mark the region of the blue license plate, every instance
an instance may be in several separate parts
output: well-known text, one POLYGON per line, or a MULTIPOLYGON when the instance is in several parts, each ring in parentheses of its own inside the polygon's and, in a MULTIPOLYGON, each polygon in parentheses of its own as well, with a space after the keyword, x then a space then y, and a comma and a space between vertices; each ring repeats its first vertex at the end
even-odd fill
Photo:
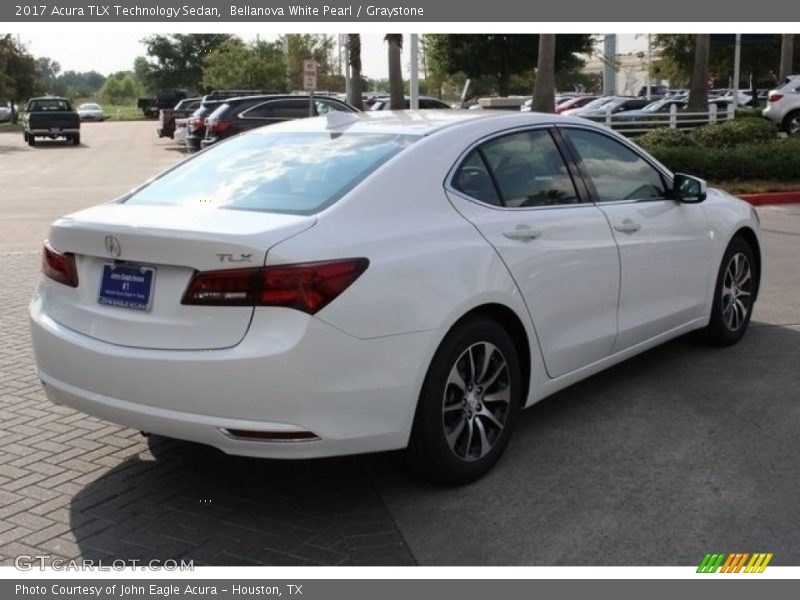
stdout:
POLYGON ((126 265, 104 264, 100 289, 98 297, 98 303, 105 305, 137 310, 149 311, 151 307, 153 285, 155 274, 155 268, 135 265, 126 265))

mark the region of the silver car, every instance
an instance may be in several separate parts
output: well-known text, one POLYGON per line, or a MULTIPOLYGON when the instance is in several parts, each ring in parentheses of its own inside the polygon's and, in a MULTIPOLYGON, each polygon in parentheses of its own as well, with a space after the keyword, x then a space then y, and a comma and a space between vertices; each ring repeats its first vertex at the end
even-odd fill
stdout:
POLYGON ((105 118, 104 112, 101 106, 95 103, 86 103, 79 106, 77 110, 81 121, 103 121, 105 118))
POLYGON ((767 106, 761 114, 767 118, 775 122, 785 131, 791 135, 800 135, 800 75, 791 75, 786 80, 783 86, 769 92, 767 106))
POLYGON ((12 119, 12 110, 10 106, 0 105, 0 123, 5 122, 10 122, 12 119))

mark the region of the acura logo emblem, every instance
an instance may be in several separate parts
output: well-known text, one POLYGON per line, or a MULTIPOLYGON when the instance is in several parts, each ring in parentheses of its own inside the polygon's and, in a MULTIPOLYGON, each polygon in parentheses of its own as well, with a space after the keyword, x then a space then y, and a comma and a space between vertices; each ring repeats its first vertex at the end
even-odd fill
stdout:
POLYGON ((114 257, 119 257, 121 253, 121 245, 119 241, 116 237, 108 235, 109 236, 105 236, 105 248, 108 255, 114 257))

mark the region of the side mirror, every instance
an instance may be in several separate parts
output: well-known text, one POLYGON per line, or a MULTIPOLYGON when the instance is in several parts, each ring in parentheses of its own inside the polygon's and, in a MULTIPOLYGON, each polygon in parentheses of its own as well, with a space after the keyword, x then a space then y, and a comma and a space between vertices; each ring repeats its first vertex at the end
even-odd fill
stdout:
POLYGON ((683 203, 699 203, 706 199, 707 195, 707 189, 706 182, 699 178, 684 174, 674 174, 673 185, 673 196, 679 201, 683 203))

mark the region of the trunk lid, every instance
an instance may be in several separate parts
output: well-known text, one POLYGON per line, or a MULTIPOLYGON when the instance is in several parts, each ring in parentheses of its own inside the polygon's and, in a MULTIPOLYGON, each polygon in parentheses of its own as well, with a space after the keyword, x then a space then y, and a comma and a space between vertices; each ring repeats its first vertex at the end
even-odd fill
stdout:
POLYGON ((195 271, 203 271, 261 266, 270 247, 313 226, 315 217, 197 207, 132 205, 110 203, 76 213, 55 222, 50 231, 50 244, 59 251, 75 254, 79 285, 72 288, 47 280, 42 292, 48 314, 62 325, 106 342, 124 346, 157 349, 193 350, 225 348, 238 344, 247 332, 253 311, 252 307, 183 306, 181 299, 195 271), (130 274, 135 276, 133 292, 148 295, 147 309, 137 309, 108 303, 130 274))

